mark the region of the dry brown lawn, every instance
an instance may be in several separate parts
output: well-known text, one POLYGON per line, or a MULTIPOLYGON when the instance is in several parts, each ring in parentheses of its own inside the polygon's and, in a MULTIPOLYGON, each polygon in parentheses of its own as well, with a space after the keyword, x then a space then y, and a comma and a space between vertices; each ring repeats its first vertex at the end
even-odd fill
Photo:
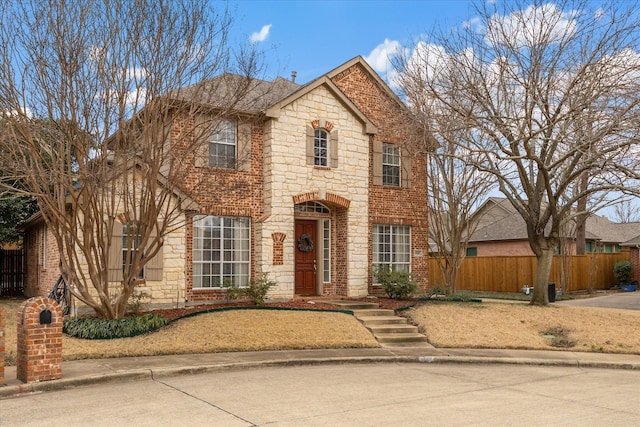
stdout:
MULTIPOLYGON (((208 313, 177 320, 158 331, 137 337, 107 340, 86 340, 63 336, 63 360, 171 354, 291 349, 379 347, 379 345, 370 333, 353 316, 342 313, 314 311, 231 310, 222 312, 208 313)), ((6 348, 7 365, 15 364, 16 357, 17 313, 21 300, 0 300, 0 304, 7 315, 6 348)))
POLYGON ((425 333, 430 343, 437 347, 534 349, 548 350, 552 349, 591 352, 620 353, 640 354, 640 311, 601 308, 558 306, 543 307, 512 303, 435 303, 413 308, 405 312, 425 333))
MULTIPOLYGON (((623 310, 565 306, 533 307, 525 304, 495 303, 430 303, 403 312, 427 335, 430 343, 438 347, 539 349, 640 354, 640 312, 623 310)), ((290 349, 375 347, 379 346, 370 333, 352 316, 342 313, 314 311, 229 310, 180 319, 156 332, 132 338, 108 340, 83 340, 63 336, 63 360, 148 355, 290 349)), ((17 312, 21 300, 0 300, 0 304, 7 314, 6 349, 7 364, 15 364, 17 312)))

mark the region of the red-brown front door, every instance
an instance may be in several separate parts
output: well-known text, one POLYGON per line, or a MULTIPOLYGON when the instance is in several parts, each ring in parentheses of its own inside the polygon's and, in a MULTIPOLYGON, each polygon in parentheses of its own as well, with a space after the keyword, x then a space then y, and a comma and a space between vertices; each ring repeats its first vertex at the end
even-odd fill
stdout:
POLYGON ((317 247, 316 243, 317 229, 317 223, 313 220, 295 220, 295 294, 300 295, 316 295, 316 253, 317 247))

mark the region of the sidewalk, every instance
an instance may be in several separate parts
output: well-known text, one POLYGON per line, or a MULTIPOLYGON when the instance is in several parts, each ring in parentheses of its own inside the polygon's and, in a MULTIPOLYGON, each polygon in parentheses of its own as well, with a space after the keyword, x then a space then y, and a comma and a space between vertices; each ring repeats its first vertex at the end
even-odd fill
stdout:
POLYGON ((108 382, 119 382, 216 371, 220 370, 253 368, 257 367, 325 364, 365 363, 440 363, 503 364, 554 366, 572 366, 588 368, 625 369, 640 370, 640 355, 628 355, 558 351, 513 350, 497 349, 466 349, 407 347, 381 347, 383 348, 297 350, 196 354, 83 360, 62 362, 62 379, 36 383, 25 384, 16 379, 16 366, 5 367, 5 386, 0 386, 0 399, 29 393, 64 389, 71 387, 108 382))

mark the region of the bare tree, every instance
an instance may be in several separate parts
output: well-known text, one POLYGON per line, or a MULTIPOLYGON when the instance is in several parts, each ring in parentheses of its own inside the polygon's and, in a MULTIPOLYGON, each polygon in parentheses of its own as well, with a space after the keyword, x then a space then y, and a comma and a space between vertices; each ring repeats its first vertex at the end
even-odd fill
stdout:
POLYGON ((636 222, 640 221, 640 211, 637 206, 630 200, 622 200, 614 206, 614 221, 620 223, 625 223, 636 222))
POLYGON ((249 91, 257 68, 256 54, 250 47, 233 50, 227 39, 232 19, 226 10, 213 10, 206 1, 193 0, 75 1, 42 1, 7 2, 0 7, 0 109, 5 115, 7 130, 0 140, 4 172, 1 184, 7 188, 12 180, 24 182, 23 193, 36 198, 44 221, 53 235, 61 256, 61 271, 74 295, 105 318, 121 318, 142 272, 162 250, 164 235, 185 222, 184 210, 195 209, 194 155, 206 141, 206 137, 249 91), (209 94, 219 94, 218 88, 225 88, 224 103, 218 102, 215 110, 204 101, 209 94), (227 81, 210 77, 234 71, 227 81), (189 194, 183 192, 186 181, 191 183, 189 194))
POLYGON ((463 136, 455 134, 463 131, 450 122, 437 124, 441 132, 449 128, 447 137, 440 140, 436 148, 428 152, 428 187, 429 225, 430 235, 438 247, 439 256, 435 258, 449 291, 455 293, 457 289, 457 273, 465 256, 469 238, 474 232, 478 222, 472 220, 473 213, 486 198, 493 185, 490 175, 468 167, 473 154, 453 141, 462 140, 463 136))
POLYGON ((592 212, 607 204, 607 195, 614 191, 638 193, 638 130, 640 103, 639 89, 640 61, 636 15, 633 5, 615 2, 590 11, 588 1, 561 1, 555 4, 535 0, 526 5, 521 2, 500 2, 493 5, 479 4, 476 17, 465 26, 450 33, 433 34, 432 39, 416 44, 413 56, 402 62, 400 85, 412 92, 421 87, 426 102, 431 104, 433 131, 438 138, 449 139, 448 130, 437 127, 447 119, 465 125, 467 138, 451 141, 475 153, 469 167, 491 174, 498 187, 526 222, 529 243, 538 260, 532 305, 548 305, 548 281, 554 252, 558 244, 564 223, 583 213, 577 209, 579 200, 589 200, 587 210, 592 212), (586 175, 587 184, 580 185, 586 175))

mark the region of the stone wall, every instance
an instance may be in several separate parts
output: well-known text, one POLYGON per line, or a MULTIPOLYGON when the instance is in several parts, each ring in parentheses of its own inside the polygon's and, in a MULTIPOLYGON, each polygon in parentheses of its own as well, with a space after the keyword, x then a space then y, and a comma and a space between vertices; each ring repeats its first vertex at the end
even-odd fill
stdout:
MULTIPOLYGON (((320 86, 281 109, 280 117, 267 123, 269 140, 265 141, 265 179, 264 188, 265 202, 270 214, 261 226, 262 232, 262 264, 257 268, 270 273, 280 286, 270 294, 277 298, 292 298, 294 293, 294 259, 295 255, 294 222, 294 197, 308 193, 318 195, 312 199, 325 204, 334 212, 341 208, 330 199, 333 195, 349 201, 349 205, 342 220, 348 233, 333 234, 332 241, 347 239, 343 260, 348 263, 348 276, 341 279, 346 282, 341 284, 331 283, 325 284, 326 289, 342 289, 343 294, 353 296, 366 295, 369 268, 366 257, 368 236, 368 211, 369 137, 364 131, 363 123, 325 86, 320 86), (306 164, 306 129, 315 120, 323 120, 333 126, 332 130, 339 132, 338 167, 316 167, 306 164), (282 265, 273 265, 271 257, 273 241, 270 236, 274 233, 284 233, 287 237, 284 243, 284 261, 282 265)), ((332 280, 340 278, 333 270, 332 280)), ((332 258, 336 258, 336 252, 332 251, 332 258)))

